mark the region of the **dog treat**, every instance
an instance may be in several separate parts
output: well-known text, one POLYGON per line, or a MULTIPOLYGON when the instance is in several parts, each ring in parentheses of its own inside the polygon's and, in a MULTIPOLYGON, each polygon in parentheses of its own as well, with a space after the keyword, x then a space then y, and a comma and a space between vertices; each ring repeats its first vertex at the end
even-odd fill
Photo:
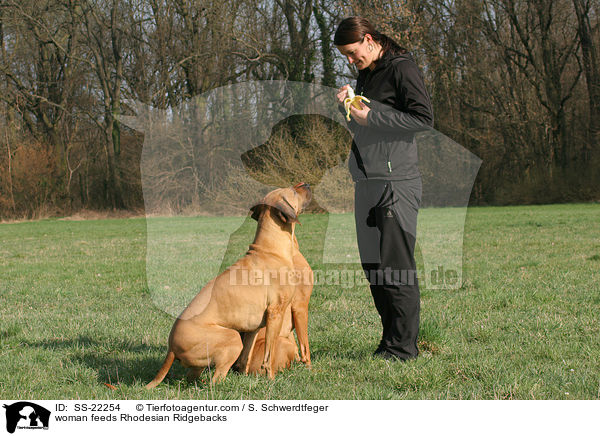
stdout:
POLYGON ((355 95, 353 88, 349 86, 347 89, 348 97, 344 101, 344 106, 346 110, 346 118, 349 122, 350 120, 351 105, 358 109, 361 109, 360 100, 364 100, 365 102, 370 103, 370 101, 365 97, 361 95, 355 95))

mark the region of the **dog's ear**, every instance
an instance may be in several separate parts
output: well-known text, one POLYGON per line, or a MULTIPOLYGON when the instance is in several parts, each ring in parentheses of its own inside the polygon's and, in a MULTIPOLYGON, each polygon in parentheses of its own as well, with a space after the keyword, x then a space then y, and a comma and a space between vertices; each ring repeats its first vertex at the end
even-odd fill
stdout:
POLYGON ((257 221, 258 221, 259 218, 261 213, 262 213, 264 206, 264 204, 258 204, 254 206, 249 210, 252 212, 251 218, 257 221))

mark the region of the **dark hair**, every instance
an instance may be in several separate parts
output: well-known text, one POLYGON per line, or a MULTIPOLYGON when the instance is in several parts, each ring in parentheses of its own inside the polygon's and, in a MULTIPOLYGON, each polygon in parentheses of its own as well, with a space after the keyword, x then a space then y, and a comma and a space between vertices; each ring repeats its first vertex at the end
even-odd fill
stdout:
POLYGON ((345 19, 340 22, 334 36, 334 45, 339 46, 360 42, 363 40, 366 34, 370 34, 375 42, 381 45, 384 53, 399 54, 407 53, 407 50, 399 45, 392 39, 386 35, 377 31, 371 23, 366 18, 354 16, 345 19))

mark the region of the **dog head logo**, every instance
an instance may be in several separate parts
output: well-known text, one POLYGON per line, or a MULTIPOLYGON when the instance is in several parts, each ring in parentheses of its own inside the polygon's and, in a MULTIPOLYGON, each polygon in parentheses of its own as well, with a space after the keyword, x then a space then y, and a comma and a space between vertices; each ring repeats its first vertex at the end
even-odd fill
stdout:
MULTIPOLYGON (((200 289, 228 265, 229 245, 222 243, 228 234, 232 237, 249 222, 247 212, 276 187, 288 186, 301 180, 310 182, 315 202, 322 210, 337 214, 326 219, 317 236, 313 235, 322 265, 360 264, 354 226, 341 215, 354 211, 354 184, 348 169, 358 165, 358 159, 350 149, 352 141, 337 131, 348 127, 336 99, 337 89, 310 83, 283 81, 251 81, 215 88, 167 110, 132 101, 130 107, 136 116, 120 116, 121 123, 145 134, 140 166, 145 210, 147 215, 146 276, 151 297, 157 307, 177 317, 200 289), (195 218, 200 216, 228 217, 217 221, 203 221, 195 218), (305 123, 307 119, 318 120, 320 124, 305 123), (166 215, 175 215, 176 219, 162 219, 166 215)), ((419 214, 418 251, 422 257, 424 274, 420 274, 420 281, 432 289, 459 288, 462 283, 463 235, 468 202, 481 160, 459 144, 437 131, 430 129, 415 134, 423 192, 419 208, 428 209, 419 214)), ((357 147, 369 152, 378 139, 367 131, 354 137, 357 147)), ((391 171, 390 163, 382 162, 377 171, 391 171)), ((412 199, 419 197, 416 185, 411 187, 412 199)), ((279 209, 286 216, 284 207, 279 209)))
POLYGON ((29 402, 18 402, 11 405, 2 405, 6 410, 6 428, 9 433, 14 433, 17 428, 22 429, 48 429, 50 416, 50 411, 36 404, 29 402))

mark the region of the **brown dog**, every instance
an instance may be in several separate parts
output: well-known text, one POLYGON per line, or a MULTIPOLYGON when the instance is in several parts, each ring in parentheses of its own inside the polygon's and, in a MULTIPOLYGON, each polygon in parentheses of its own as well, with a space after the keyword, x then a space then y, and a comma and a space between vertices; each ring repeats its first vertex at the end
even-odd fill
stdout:
MULTIPOLYGON (((297 286, 293 299, 285 314, 280 334, 275 343, 272 367, 274 372, 290 367, 292 362, 300 359, 307 367, 311 366, 309 342, 308 337, 308 307, 313 288, 313 273, 308 263, 300 251, 297 240, 294 235, 294 243, 295 251, 293 259, 296 272, 295 279, 297 286), (300 356, 293 332, 295 328, 300 346, 300 356)), ((264 373, 262 366, 262 359, 265 347, 266 327, 259 330, 253 343, 253 333, 242 334, 244 349, 235 365, 238 370, 245 373, 264 373)))
MULTIPOLYGON (((242 369, 247 368, 247 363, 256 335, 261 327, 265 327, 264 349, 261 368, 270 378, 274 378, 273 356, 285 316, 298 288, 295 277, 297 273, 294 262, 299 252, 294 233, 297 216, 311 201, 311 191, 307 184, 301 183, 292 188, 277 189, 269 193, 252 211, 258 222, 255 238, 246 255, 206 285, 179 316, 171 330, 167 355, 155 378, 145 387, 153 388, 163 380, 175 359, 179 359, 183 366, 190 368, 191 377, 197 377, 205 367, 214 365, 213 382, 222 380, 239 356, 242 361, 242 369), (240 356, 244 347, 240 334, 244 332, 245 353, 246 357, 240 356)), ((299 316, 303 316, 299 308, 299 316)))

